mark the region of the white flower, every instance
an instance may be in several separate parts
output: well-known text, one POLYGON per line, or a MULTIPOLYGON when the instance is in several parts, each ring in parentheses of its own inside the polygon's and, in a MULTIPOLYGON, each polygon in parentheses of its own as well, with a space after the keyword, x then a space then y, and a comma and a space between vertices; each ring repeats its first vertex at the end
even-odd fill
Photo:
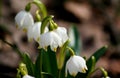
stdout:
POLYGON ((48 32, 41 34, 39 44, 40 46, 38 47, 43 48, 46 50, 49 45, 51 49, 51 50, 56 51, 56 50, 58 46, 62 46, 62 44, 60 36, 57 35, 59 34, 57 34, 53 31, 49 31, 51 32, 48 32))
POLYGON ((21 78, 36 78, 29 75, 25 75, 21 78))
POLYGON ((46 50, 49 45, 51 49, 51 50, 56 51, 57 47, 61 47, 68 39, 67 30, 63 27, 58 27, 58 28, 53 30, 53 31, 46 32, 42 34, 41 34, 39 42, 38 42, 40 46, 38 47, 40 48, 44 48, 46 50))
MULTIPOLYGON (((38 42, 40 38, 41 28, 41 22, 36 22, 36 23, 29 27, 28 30, 27 37, 28 35, 28 39, 30 42, 33 38, 34 39, 38 42)), ((46 33, 48 30, 46 26, 45 31, 46 33)))
POLYGON ((17 25, 17 27, 23 29, 25 31, 27 31, 29 26, 33 25, 34 23, 33 17, 32 17, 31 13, 23 10, 24 11, 20 11, 15 17, 15 21, 17 25))
POLYGON ((55 30, 54 30, 60 37, 62 40, 62 44, 64 44, 68 39, 67 31, 66 28, 62 27, 59 27, 55 30))
POLYGON ((66 75, 67 77, 67 72, 71 73, 70 74, 70 75, 75 76, 76 76, 78 72, 86 73, 87 68, 86 63, 86 62, 83 58, 79 56, 73 55, 73 57, 72 55, 68 61, 67 60, 66 67, 66 75))
POLYGON ((106 77, 101 77, 104 78, 111 78, 108 76, 106 77))

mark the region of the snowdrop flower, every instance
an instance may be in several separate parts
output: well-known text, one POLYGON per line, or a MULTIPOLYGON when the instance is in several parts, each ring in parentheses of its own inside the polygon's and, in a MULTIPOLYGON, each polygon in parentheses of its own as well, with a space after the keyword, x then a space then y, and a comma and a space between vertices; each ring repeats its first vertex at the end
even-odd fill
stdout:
POLYGON ((66 28, 62 27, 57 27, 57 29, 55 29, 55 32, 59 35, 62 40, 62 44, 64 44, 68 39, 67 31, 66 28))
POLYGON ((87 68, 86 63, 86 62, 83 58, 79 56, 73 55, 73 57, 72 55, 68 61, 67 60, 66 67, 66 75, 67 77, 67 72, 71 73, 69 74, 75 77, 76 76, 78 72, 86 73, 87 68))
POLYGON ((57 47, 61 47, 68 39, 67 30, 63 27, 57 27, 57 28, 51 31, 41 34, 39 44, 40 46, 38 47, 43 48, 46 50, 49 45, 51 48, 51 50, 56 51, 57 47))
POLYGON ((29 75, 25 75, 21 78, 36 78, 29 75))
POLYGON ((33 25, 34 23, 33 17, 32 17, 31 13, 23 10, 24 11, 20 11, 15 17, 15 21, 17 25, 17 27, 23 29, 25 31, 27 31, 29 26, 33 25))
MULTIPOLYGON (((28 30, 27 37, 28 35, 28 39, 30 42, 33 38, 34 39, 38 42, 40 39, 40 35, 41 29, 40 31, 41 27, 41 22, 36 22, 36 23, 29 27, 28 30)), ((49 31, 48 30, 47 26, 45 29, 45 32, 49 31)))
POLYGON ((42 48, 46 50, 49 45, 51 49, 51 50, 56 51, 56 50, 58 46, 62 46, 62 44, 60 36, 57 35, 59 34, 57 34, 53 31, 49 31, 51 32, 48 32, 41 34, 39 44, 40 45, 39 48, 42 48))
POLYGON ((104 78, 111 78, 108 76, 106 77, 101 77, 104 78))

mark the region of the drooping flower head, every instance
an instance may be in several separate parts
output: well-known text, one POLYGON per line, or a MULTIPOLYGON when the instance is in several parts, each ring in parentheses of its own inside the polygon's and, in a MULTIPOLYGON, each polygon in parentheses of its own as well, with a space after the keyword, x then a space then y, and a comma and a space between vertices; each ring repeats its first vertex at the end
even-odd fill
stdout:
POLYGON ((61 38, 53 31, 49 31, 51 32, 47 32, 43 34, 41 34, 41 35, 39 43, 40 46, 38 47, 45 49, 46 50, 49 45, 51 49, 51 50, 56 51, 57 47, 62 45, 61 38))
POLYGON ((50 46, 51 50, 56 51, 57 47, 61 47, 68 39, 67 32, 65 28, 63 27, 57 27, 57 28, 51 31, 49 31, 45 33, 41 34, 39 44, 40 46, 38 47, 42 48, 47 49, 48 46, 50 46))
POLYGON ((34 24, 34 21, 32 16, 31 13, 24 10, 22 11, 20 11, 15 17, 15 21, 17 25, 17 27, 24 30, 25 31, 27 31, 29 27, 30 26, 34 24))
POLYGON ((73 57, 72 55, 68 61, 67 60, 66 67, 66 75, 67 77, 67 72, 71 73, 69 74, 75 77, 76 76, 78 72, 86 73, 87 68, 86 63, 86 62, 83 58, 79 56, 73 55, 73 57))
POLYGON ((65 27, 56 27, 58 28, 54 30, 60 37, 62 40, 62 44, 63 44, 68 40, 68 36, 67 31, 65 27))
POLYGON ((47 50, 47 47, 50 46, 51 50, 56 51, 57 47, 62 47, 62 46, 68 39, 67 30, 63 27, 58 27, 58 25, 51 19, 55 16, 48 16, 45 18, 44 19, 42 22, 41 29, 41 34, 40 38, 38 42, 39 44, 39 48, 43 48, 43 49, 47 50), (45 27, 48 27, 48 29, 50 31, 46 32, 45 31, 45 27))
POLYGON ((111 78, 108 76, 106 77, 101 77, 104 78, 111 78))
MULTIPOLYGON (((27 37, 28 35, 28 40, 31 41, 33 39, 38 42, 40 39, 40 37, 41 33, 40 35, 41 29, 40 31, 41 27, 41 22, 36 22, 36 23, 29 27, 28 30, 27 37)), ((48 30, 47 26, 45 29, 45 32, 49 31, 48 30)))

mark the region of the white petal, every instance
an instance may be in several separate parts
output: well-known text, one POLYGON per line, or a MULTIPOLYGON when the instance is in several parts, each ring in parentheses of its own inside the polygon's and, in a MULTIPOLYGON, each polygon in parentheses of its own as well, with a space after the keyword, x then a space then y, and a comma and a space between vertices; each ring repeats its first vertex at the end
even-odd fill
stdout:
POLYGON ((61 40, 61 39, 55 32, 51 31, 52 32, 47 32, 43 34, 41 34, 40 41, 39 42, 40 48, 42 48, 46 49, 46 47, 50 46, 53 51, 57 48, 57 47, 62 45, 61 40))
POLYGON ((111 78, 108 76, 106 77, 101 77, 104 78, 111 78))
POLYGON ((78 72, 77 69, 78 71, 78 69, 73 62, 73 58, 72 60, 73 57, 71 57, 67 62, 66 66, 69 72, 72 76, 76 76, 78 72))
MULTIPOLYGON (((28 38, 28 40, 34 39, 38 42, 40 39, 40 37, 41 33, 40 35, 41 31, 41 22, 37 22, 28 28, 28 34, 27 32, 28 38)), ((45 32, 49 31, 48 30, 47 26, 45 29, 45 32)))
POLYGON ((66 28, 62 27, 58 27, 55 31, 62 39, 62 43, 64 44, 68 39, 67 31, 66 28))
POLYGON ((28 29, 27 36, 29 41, 31 41, 32 40, 34 35, 33 32, 33 26, 30 26, 28 29))
POLYGON ((84 59, 82 57, 74 55, 75 56, 71 56, 69 60, 67 61, 66 66, 66 72, 68 69, 69 73, 73 76, 76 76, 78 72, 82 72, 85 73, 87 69, 86 63, 84 59), (83 72, 83 70, 84 70, 84 71, 83 72))
POLYGON ((18 26, 18 28, 26 29, 27 30, 29 26, 33 25, 34 23, 34 21, 32 15, 31 16, 30 12, 24 11, 20 11, 15 17, 15 21, 18 26))
POLYGON ((29 75, 26 75, 21 78, 36 78, 29 75))
POLYGON ((38 41, 40 37, 40 33, 41 31, 40 32, 41 26, 41 22, 36 22, 33 26, 33 30, 32 30, 34 35, 33 36, 36 41, 38 41))
POLYGON ((26 12, 24 11, 20 11, 15 17, 15 21, 18 26, 21 27, 23 23, 23 21, 20 21, 25 18, 26 12))

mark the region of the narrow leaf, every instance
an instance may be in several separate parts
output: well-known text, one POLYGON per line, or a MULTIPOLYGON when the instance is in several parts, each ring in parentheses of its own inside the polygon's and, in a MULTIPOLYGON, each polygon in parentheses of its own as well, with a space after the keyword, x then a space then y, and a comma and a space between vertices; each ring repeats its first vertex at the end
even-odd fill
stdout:
POLYGON ((22 60, 24 64, 25 62, 28 72, 29 75, 34 76, 34 65, 32 61, 28 55, 29 54, 23 53, 22 56, 22 60))
POLYGON ((42 54, 44 50, 42 49, 40 49, 39 55, 37 57, 35 64, 35 77, 37 78, 41 78, 42 66, 42 54))
POLYGON ((43 72, 42 71, 43 78, 56 78, 51 75, 51 74, 43 72))
POLYGON ((77 55, 79 55, 81 48, 81 44, 80 40, 79 33, 76 26, 74 25, 73 25, 69 28, 69 32, 70 42, 70 47, 74 50, 77 55))
POLYGON ((94 55, 95 61, 95 65, 96 63, 100 58, 106 51, 107 50, 107 46, 103 46, 103 47, 96 51, 87 61, 88 73, 91 72, 92 68, 91 70, 92 66, 92 61, 93 63, 92 59, 94 55))
POLYGON ((43 72, 45 72, 49 73, 55 77, 57 77, 57 70, 58 72, 57 64, 56 53, 51 50, 50 47, 48 47, 47 52, 44 52, 42 58, 43 63, 42 61, 43 65, 43 72))

